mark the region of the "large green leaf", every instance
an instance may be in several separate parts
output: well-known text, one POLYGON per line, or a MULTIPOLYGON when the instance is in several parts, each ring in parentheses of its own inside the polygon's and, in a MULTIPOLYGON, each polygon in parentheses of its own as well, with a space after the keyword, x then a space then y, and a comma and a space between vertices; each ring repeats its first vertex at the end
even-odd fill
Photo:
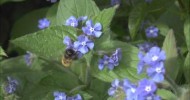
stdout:
POLYGON ((0 45, 0 56, 7 56, 3 49, 2 49, 0 45))
POLYGON ((186 40, 187 47, 190 52, 190 18, 187 18, 187 19, 184 24, 184 33, 186 40))
POLYGON ((57 25, 64 25, 66 20, 71 16, 74 16, 78 18, 81 16, 88 16, 89 18, 98 14, 99 12, 99 10, 95 4, 94 1, 90 0, 61 0, 59 3, 58 7, 57 18, 57 25))
POLYGON ((12 30, 11 34, 12 33, 11 37, 12 39, 22 36, 26 34, 35 32, 39 30, 38 25, 38 20, 45 17, 46 13, 48 9, 49 8, 41 8, 43 9, 36 10, 29 13, 25 15, 18 20, 17 20, 13 26, 12 30))
POLYGON ((99 79, 106 82, 112 82, 115 78, 122 79, 127 78, 133 82, 135 82, 140 79, 146 76, 144 74, 140 75, 137 74, 137 69, 136 71, 138 61, 139 61, 137 56, 138 54, 138 49, 135 47, 126 43, 118 41, 108 41, 103 43, 102 44, 97 46, 97 50, 95 51, 96 53, 101 52, 105 52, 110 53, 116 50, 116 48, 121 48, 122 54, 122 59, 119 64, 119 66, 115 67, 116 68, 111 71, 107 70, 106 68, 102 71, 101 72, 98 68, 98 59, 101 57, 98 57, 94 56, 92 60, 93 61, 91 65, 93 65, 92 68, 93 72, 93 76, 94 76, 99 79))
POLYGON ((189 79, 190 73, 190 52, 188 52, 188 53, 185 60, 184 64, 184 68, 183 69, 186 80, 187 81, 190 83, 190 77, 189 79))
POLYGON ((172 29, 170 30, 169 31, 164 41, 162 49, 165 51, 166 55, 166 59, 165 64, 166 72, 171 78, 175 80, 178 73, 180 67, 177 60, 178 52, 177 54, 176 42, 173 30, 172 29))
POLYGON ((167 100, 178 100, 176 96, 170 91, 163 89, 159 89, 158 88, 157 93, 162 99, 167 100))
POLYGON ((39 31, 33 34, 26 35, 22 37, 20 37, 11 41, 11 42, 17 46, 18 46, 28 51, 30 51, 36 54, 37 55, 41 56, 45 58, 50 59, 60 60, 63 54, 65 49, 65 45, 63 43, 63 38, 66 36, 68 36, 72 38, 76 37, 76 29, 71 27, 63 26, 58 26, 54 27, 51 27, 44 30, 39 31))
POLYGON ((134 39, 138 31, 143 20, 146 15, 146 11, 145 11, 147 6, 145 5, 147 4, 142 3, 140 4, 139 4, 135 7, 134 8, 131 12, 130 12, 128 25, 129 29, 132 39, 134 39))

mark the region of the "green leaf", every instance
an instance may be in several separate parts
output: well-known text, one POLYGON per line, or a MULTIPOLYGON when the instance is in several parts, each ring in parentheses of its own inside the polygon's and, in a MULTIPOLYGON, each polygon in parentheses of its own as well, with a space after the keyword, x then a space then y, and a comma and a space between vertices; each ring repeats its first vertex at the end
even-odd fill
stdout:
POLYGON ((95 1, 89 0, 61 0, 59 3, 58 7, 57 18, 57 25, 64 25, 67 19, 71 16, 76 16, 74 17, 79 18, 81 16, 88 16, 90 18, 93 16, 97 15, 99 13, 99 9, 98 8, 94 2, 95 1))
POLYGON ((102 23, 101 24, 103 27, 103 31, 104 33, 107 29, 108 27, 109 29, 110 24, 115 13, 116 9, 115 7, 110 7, 112 8, 105 9, 98 14, 98 15, 93 17, 92 19, 96 22, 102 23))
POLYGON ((122 54, 122 59, 119 63, 119 66, 115 67, 112 71, 110 71, 107 69, 106 68, 102 71, 101 72, 98 68, 98 59, 100 59, 100 57, 96 56, 93 57, 91 65, 93 71, 93 76, 94 76, 99 79, 106 82, 111 82, 115 79, 117 78, 120 79, 128 78, 130 81, 135 82, 140 79, 146 76, 144 74, 140 75, 137 74, 137 70, 136 70, 138 62, 139 61, 137 56, 138 54, 138 49, 135 47, 126 43, 118 41, 108 41, 101 44, 102 45, 97 45, 97 50, 95 51, 96 53, 101 52, 109 53, 109 54, 116 50, 116 48, 121 48, 122 54))
POLYGON ((41 56, 45 58, 50 59, 61 61, 61 59, 65 49, 65 45, 63 43, 63 38, 66 36, 70 36, 68 37, 75 38, 76 36, 76 29, 71 27, 63 26, 57 26, 55 27, 51 27, 44 30, 43 30, 36 32, 33 34, 26 35, 22 37, 20 37, 11 41, 14 45, 18 46, 28 51, 30 51, 34 53, 39 56, 41 56))
POLYGON ((41 8, 43 9, 36 10, 29 13, 25 15, 15 22, 15 24, 13 26, 11 34, 12 33, 11 37, 12 36, 11 38, 14 39, 16 38, 24 35, 27 34, 38 31, 39 30, 38 27, 38 20, 45 17, 46 11, 47 13, 48 8, 41 8), (27 22, 27 26, 26 24, 27 22))
POLYGON ((186 40, 187 47, 190 52, 190 18, 187 18, 187 19, 184 24, 184 33, 186 40))
POLYGON ((189 79, 190 73, 190 53, 189 51, 185 59, 183 71, 184 71, 184 74, 187 82, 190 83, 190 77, 189 79))
POLYGON ((146 14, 146 10, 145 12, 146 8, 146 4, 142 3, 140 4, 139 4, 135 7, 134 8, 131 12, 130 12, 128 25, 131 37, 133 38, 131 39, 134 39, 139 29, 144 18, 146 14))
POLYGON ((158 88, 157 93, 162 99, 167 100, 177 100, 176 94, 175 96, 171 91, 170 91, 163 89, 159 89, 158 88))
POLYGON ((171 29, 168 33, 166 37, 165 38, 162 49, 165 51, 166 55, 166 59, 165 63, 166 73, 174 80, 175 80, 179 70, 180 66, 178 64, 177 58, 178 54, 177 53, 176 42, 173 30, 171 29))
POLYGON ((0 56, 7 56, 3 49, 2 49, 0 45, 0 56))
POLYGON ((55 3, 54 5, 49 8, 49 10, 48 10, 46 15, 47 19, 49 19, 51 23, 50 22, 50 26, 55 26, 56 24, 56 18, 58 6, 58 3, 55 3))

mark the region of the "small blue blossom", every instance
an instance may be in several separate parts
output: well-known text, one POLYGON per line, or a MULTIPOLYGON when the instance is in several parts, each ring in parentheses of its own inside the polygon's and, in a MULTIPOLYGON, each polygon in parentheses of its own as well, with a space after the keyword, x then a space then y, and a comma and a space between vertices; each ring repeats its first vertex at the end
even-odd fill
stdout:
POLYGON ((28 50, 24 56, 24 59, 28 67, 29 66, 32 64, 34 56, 35 55, 30 52, 28 50))
POLYGON ((159 29, 158 28, 154 26, 151 26, 149 27, 145 30, 146 34, 147 37, 150 38, 154 38, 158 36, 159 29))
POLYGON ((111 58, 106 55, 104 55, 103 59, 100 59, 99 62, 98 68, 101 70, 103 70, 104 66, 105 66, 109 67, 107 68, 111 70, 114 68, 113 60, 109 59, 111 58))
POLYGON ((73 43, 71 39, 69 38, 71 37, 65 36, 63 42, 66 46, 66 48, 73 48, 73 43))
POLYGON ((156 46, 154 47, 153 47, 148 51, 150 52, 147 52, 143 59, 143 61, 147 64, 151 66, 153 66, 158 63, 165 60, 166 58, 165 52, 158 47, 156 46))
POLYGON ((157 87, 155 83, 151 80, 146 79, 142 79, 141 81, 140 79, 137 90, 139 96, 147 96, 153 94, 154 94, 154 93, 157 89, 157 87))
POLYGON ((151 95, 144 96, 140 95, 138 98, 138 100, 161 100, 160 96, 158 96, 154 94, 149 94, 151 95))
POLYGON ((117 48, 115 52, 111 55, 110 59, 114 61, 113 62, 114 66, 118 66, 119 64, 119 60, 121 60, 122 54, 121 53, 121 49, 119 48, 117 48))
POLYGON ((38 23, 38 27, 39 29, 43 29, 46 28, 50 26, 50 22, 47 18, 43 18, 39 20, 38 23))
POLYGON ((83 35, 79 35, 81 36, 78 36, 77 40, 78 38, 78 41, 75 41, 74 44, 74 48, 78 48, 76 49, 81 52, 83 54, 85 54, 90 51, 88 50, 92 50, 94 48, 94 44, 93 41, 89 40, 87 36, 83 35))
POLYGON ((118 5, 120 5, 121 1, 122 0, 110 0, 111 2, 111 6, 118 5))
POLYGON ((66 21, 66 25, 69 26, 75 27, 75 29, 78 25, 78 21, 76 17, 72 16, 70 16, 66 21))
POLYGON ((55 97, 54 100, 66 100, 66 94, 63 92, 61 92, 57 91, 53 93, 54 97, 55 97))
POLYGON ((148 68, 147 71, 148 76, 152 78, 153 81, 158 82, 162 82, 164 80, 164 76, 165 72, 164 64, 165 63, 161 62, 155 65, 156 66, 150 67, 148 68))
POLYGON ((123 88, 127 97, 126 96, 126 100, 138 100, 137 90, 136 92, 137 89, 137 86, 131 83, 130 83, 128 79, 124 79, 123 82, 123 88))
POLYGON ((5 91, 9 94, 11 94, 15 92, 18 85, 18 81, 14 79, 10 78, 12 77, 7 77, 8 81, 8 82, 4 89, 5 89, 5 91))
POLYGON ((96 23, 95 26, 92 21, 93 20, 89 20, 87 21, 86 22, 86 27, 82 27, 83 32, 88 35, 90 36, 97 37, 97 38, 101 36, 102 34, 101 29, 102 31, 102 25, 100 23, 96 23))
POLYGON ((108 94, 111 96, 114 96, 116 92, 118 89, 118 88, 122 87, 120 86, 120 82, 119 79, 115 79, 111 84, 112 87, 108 90, 108 94))
POLYGON ((149 51, 151 47, 156 46, 154 43, 147 42, 143 42, 145 43, 138 44, 138 47, 140 51, 144 52, 148 52, 149 51))

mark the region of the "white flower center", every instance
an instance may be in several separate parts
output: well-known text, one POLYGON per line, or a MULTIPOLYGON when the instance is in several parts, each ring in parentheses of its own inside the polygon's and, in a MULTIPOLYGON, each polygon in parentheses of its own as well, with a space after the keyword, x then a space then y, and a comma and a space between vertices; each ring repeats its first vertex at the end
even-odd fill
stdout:
POLYGON ((162 71, 160 70, 162 69, 157 67, 156 70, 157 73, 161 73, 162 71))
POLYGON ((62 100, 63 98, 63 96, 59 96, 59 99, 62 100))
POLYGON ((75 25, 74 21, 73 23, 72 21, 71 26, 73 26, 74 28, 75 25))
POLYGON ((150 30, 151 35, 154 31, 152 30, 150 30))
POLYGON ((136 89, 132 88, 131 87, 131 92, 135 93, 136 91, 136 89))
POLYGON ((108 63, 108 61, 104 61, 104 64, 107 65, 108 63))
POLYGON ((80 43, 84 46, 86 45, 86 42, 84 42, 80 43))
POLYGON ((145 91, 150 92, 151 90, 151 86, 146 86, 145 89, 145 91))
POLYGON ((92 33, 94 30, 94 28, 91 27, 90 30, 92 33))
POLYGON ((153 56, 152 59, 152 61, 154 61, 158 60, 158 56, 153 56))

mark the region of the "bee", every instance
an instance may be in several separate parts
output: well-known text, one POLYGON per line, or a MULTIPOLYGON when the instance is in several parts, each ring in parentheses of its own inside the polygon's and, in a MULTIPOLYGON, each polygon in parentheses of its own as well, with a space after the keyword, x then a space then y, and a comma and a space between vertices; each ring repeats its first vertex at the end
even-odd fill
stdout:
POLYGON ((78 54, 77 51, 73 50, 72 48, 68 48, 67 50, 66 48, 64 55, 62 59, 62 63, 65 67, 69 67, 72 63, 72 61, 77 59, 78 58, 78 54))

